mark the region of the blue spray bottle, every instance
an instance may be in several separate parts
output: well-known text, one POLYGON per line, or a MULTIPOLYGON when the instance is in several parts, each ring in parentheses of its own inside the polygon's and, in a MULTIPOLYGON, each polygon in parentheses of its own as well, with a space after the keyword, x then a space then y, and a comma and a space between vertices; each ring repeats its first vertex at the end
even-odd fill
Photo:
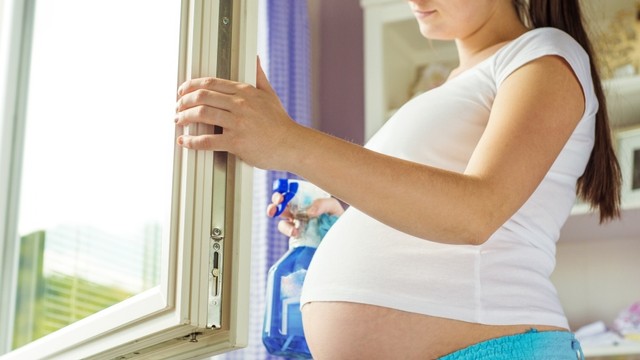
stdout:
POLYGON ((278 206, 276 216, 282 213, 288 204, 294 218, 294 222, 298 230, 298 235, 289 239, 289 250, 269 269, 267 281, 266 307, 262 339, 265 346, 270 354, 291 358, 308 359, 312 358, 304 336, 300 308, 300 296, 304 279, 311 260, 322 237, 335 221, 337 217, 324 214, 316 218, 309 218, 306 214, 307 209, 316 199, 331 197, 327 193, 309 182, 298 180, 279 179, 274 182, 274 191, 282 194, 284 198, 283 202, 278 206))

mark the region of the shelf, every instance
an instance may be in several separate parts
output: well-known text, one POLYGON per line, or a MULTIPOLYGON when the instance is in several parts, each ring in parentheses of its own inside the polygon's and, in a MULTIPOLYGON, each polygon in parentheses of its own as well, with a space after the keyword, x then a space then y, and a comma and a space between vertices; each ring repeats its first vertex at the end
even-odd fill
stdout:
POLYGON ((620 356, 635 355, 633 358, 640 357, 640 343, 632 343, 626 342, 618 345, 604 346, 583 346, 583 350, 585 357, 597 357, 620 356))

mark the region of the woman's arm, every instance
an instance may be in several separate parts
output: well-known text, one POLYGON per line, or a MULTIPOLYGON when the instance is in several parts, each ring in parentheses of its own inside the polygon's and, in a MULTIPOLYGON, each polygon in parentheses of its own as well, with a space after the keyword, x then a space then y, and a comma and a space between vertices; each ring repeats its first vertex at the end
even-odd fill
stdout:
POLYGON ((301 176, 348 203, 384 223, 406 233, 433 241, 455 244, 481 244, 520 208, 533 192, 546 174, 582 116, 584 109, 584 96, 578 81, 567 63, 557 56, 547 56, 531 62, 511 74, 502 84, 494 102, 487 127, 474 152, 464 174, 452 172, 383 155, 297 124, 289 118, 260 68, 257 87, 214 79, 198 79, 185 83, 179 91, 177 123, 183 126, 197 121, 222 126, 225 131, 220 135, 182 136, 177 141, 187 148, 229 151, 254 166, 290 171, 301 176))

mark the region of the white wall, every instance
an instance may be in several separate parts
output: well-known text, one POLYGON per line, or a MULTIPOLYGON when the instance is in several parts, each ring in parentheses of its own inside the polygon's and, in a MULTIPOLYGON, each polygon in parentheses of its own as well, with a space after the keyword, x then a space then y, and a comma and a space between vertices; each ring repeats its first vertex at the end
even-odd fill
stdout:
POLYGON ((560 240, 557 249, 557 266, 552 279, 557 288, 571 326, 573 330, 600 319, 610 326, 619 312, 635 302, 640 301, 640 282, 638 278, 640 271, 640 233, 637 238, 608 238, 567 241, 560 240))

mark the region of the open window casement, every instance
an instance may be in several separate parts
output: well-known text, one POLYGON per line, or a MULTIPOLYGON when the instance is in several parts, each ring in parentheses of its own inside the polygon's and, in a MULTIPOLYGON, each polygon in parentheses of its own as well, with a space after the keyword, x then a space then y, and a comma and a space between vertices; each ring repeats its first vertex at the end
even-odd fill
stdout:
MULTIPOLYGON (((89 3, 82 0, 47 1, 15 0, 4 8, 3 38, 2 85, 0 179, 0 270, 0 359, 186 359, 206 357, 246 345, 248 330, 252 184, 252 169, 228 153, 188 150, 175 146, 175 138, 182 131, 199 134, 219 131, 201 124, 174 130, 172 124, 176 87, 189 78, 212 76, 255 83, 258 2, 254 0, 178 0, 158 2, 149 0, 115 0, 89 3), (49 61, 38 40, 38 27, 45 17, 58 16, 51 24, 71 23, 69 36, 49 54, 63 53, 69 62, 93 53, 93 42, 118 49, 99 56, 108 57, 107 65, 99 69, 90 59, 87 69, 77 65, 62 77, 74 85, 72 90, 49 91, 39 98, 36 90, 43 76, 64 72, 64 67, 40 71, 33 59, 49 61), (178 72, 176 84, 175 67, 167 89, 173 95, 171 100, 136 103, 148 88, 163 88, 152 76, 148 80, 126 77, 120 80, 121 89, 112 94, 101 95, 103 81, 107 84, 112 76, 99 77, 108 67, 123 64, 137 74, 167 57, 155 55, 139 62, 155 45, 171 47, 178 72), (156 227, 145 226, 144 236, 110 235, 127 227, 129 219, 147 213, 142 206, 161 198, 167 206, 152 206, 164 215, 156 227), (175 38, 152 38, 169 24, 149 25, 162 6, 176 9, 175 38), (40 190, 56 199, 77 199, 79 205, 69 209, 70 218, 87 224, 53 227, 53 221, 69 204, 47 205, 48 198, 40 190), (132 166, 124 163, 153 144, 156 127, 171 127, 169 141, 160 141, 159 151, 135 159, 132 166), (165 190, 149 192, 155 180, 141 180, 156 168, 169 167, 165 190), (133 126, 145 116, 134 115, 138 107, 148 110, 168 106, 167 117, 155 116, 151 125, 133 126), (99 95, 101 107, 92 113, 82 112, 74 101, 86 93, 99 95), (78 177, 96 175, 87 188, 63 188, 76 177, 67 174, 77 170, 78 177), (106 34, 89 34, 92 40, 83 42, 81 35, 104 20, 111 24, 106 34), (49 137, 58 137, 56 144, 42 149, 36 133, 41 130, 49 137), (108 37, 125 23, 134 24, 120 40, 108 37), (72 323, 52 332, 51 324, 74 313, 72 323), (83 157, 79 155, 96 149, 104 137, 110 137, 110 147, 83 157), (40 212, 47 214, 41 223, 29 227, 26 221, 40 212), (70 119, 80 111, 80 124, 56 114, 56 103, 70 119), (62 148, 66 151, 45 164, 35 163, 62 148), (95 230, 100 218, 110 218, 109 230, 95 230), (44 313, 52 319, 39 330, 33 329, 44 313), (96 119, 117 107, 121 112, 102 121, 96 119), (116 206, 100 212, 121 194, 127 194, 116 206), (77 14, 60 10, 64 3, 78 8, 77 14), (39 110, 46 109, 45 122, 36 124, 39 110), (98 183, 115 172, 117 176, 106 185, 98 183), (122 112, 123 103, 130 100, 136 105, 122 112), (99 310, 88 315, 90 305, 99 310), (84 19, 84 25, 73 24, 84 19)), ((152 175, 162 179, 162 171, 152 175)))

